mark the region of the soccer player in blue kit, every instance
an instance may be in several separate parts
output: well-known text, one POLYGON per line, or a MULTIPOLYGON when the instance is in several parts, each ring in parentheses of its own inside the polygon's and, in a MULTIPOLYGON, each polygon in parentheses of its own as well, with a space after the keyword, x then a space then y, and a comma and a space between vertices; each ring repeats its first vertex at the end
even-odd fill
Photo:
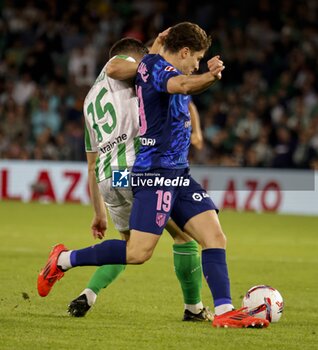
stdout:
POLYGON ((183 22, 171 28, 165 40, 163 51, 160 55, 146 55, 139 65, 136 81, 136 87, 139 103, 141 146, 135 162, 131 181, 134 199, 130 220, 131 237, 129 241, 109 240, 95 246, 77 250, 69 250, 62 244, 55 246, 51 253, 47 264, 39 276, 38 283, 49 292, 56 281, 64 276, 64 271, 77 266, 116 264, 142 264, 150 258, 169 217, 173 219, 178 225, 202 246, 202 264, 203 272, 214 299, 215 315, 212 325, 216 327, 243 328, 247 327, 258 328, 267 327, 270 322, 250 316, 245 309, 235 310, 232 304, 225 251, 226 239, 219 221, 216 207, 206 192, 190 175, 187 160, 191 132, 188 106, 190 94, 200 93, 220 79, 224 66, 218 55, 207 61, 208 72, 197 75, 190 75, 198 69, 200 62, 212 41, 200 27, 193 23, 183 22))

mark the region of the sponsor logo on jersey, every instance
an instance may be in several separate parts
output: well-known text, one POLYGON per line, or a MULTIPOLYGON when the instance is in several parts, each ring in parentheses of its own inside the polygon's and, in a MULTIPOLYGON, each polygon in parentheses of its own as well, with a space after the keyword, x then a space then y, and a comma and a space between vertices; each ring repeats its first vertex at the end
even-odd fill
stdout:
POLYGON ((113 140, 108 142, 107 144, 102 147, 99 148, 100 151, 105 154, 107 152, 109 152, 115 148, 115 146, 126 141, 127 139, 127 134, 123 134, 117 137, 113 140))
POLYGON ((129 187, 129 183, 130 173, 128 169, 126 169, 122 171, 120 170, 116 170, 112 171, 112 187, 115 188, 127 188, 129 187))
POLYGON ((156 143, 156 139, 148 138, 141 137, 140 140, 141 144, 145 146, 154 146, 156 143))
POLYGON ((196 201, 201 201, 205 198, 209 197, 208 193, 204 192, 200 193, 193 193, 192 198, 196 201))
POLYGON ((177 70, 172 66, 167 66, 166 68, 165 66, 165 71, 167 71, 172 72, 172 71, 176 72, 177 70))

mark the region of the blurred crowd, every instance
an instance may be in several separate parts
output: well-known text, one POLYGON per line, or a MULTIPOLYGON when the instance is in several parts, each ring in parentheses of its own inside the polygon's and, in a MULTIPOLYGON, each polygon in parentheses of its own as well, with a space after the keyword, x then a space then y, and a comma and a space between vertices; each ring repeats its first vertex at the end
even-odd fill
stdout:
MULTIPOLYGON (((217 2, 198 0, 163 1, 127 0, 57 1, 43 0, 0 0, 0 159, 85 160, 82 107, 85 96, 108 57, 108 50, 114 42, 124 36, 134 37, 146 42, 165 28, 184 20, 196 22, 212 36, 213 44, 206 58, 219 53, 226 65, 222 80, 201 95, 194 97, 200 116, 205 146, 200 150, 191 149, 191 163, 200 164, 230 166, 293 168, 318 168, 318 79, 318 2, 314 0, 292 1, 288 0, 230 1, 217 2)), ((199 70, 205 71, 205 61, 199 70)))

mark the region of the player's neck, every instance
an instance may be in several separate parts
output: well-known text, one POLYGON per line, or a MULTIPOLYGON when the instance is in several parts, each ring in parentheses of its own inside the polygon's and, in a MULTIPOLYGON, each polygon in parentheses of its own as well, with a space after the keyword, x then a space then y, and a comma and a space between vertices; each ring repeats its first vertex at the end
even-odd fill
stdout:
POLYGON ((178 54, 173 54, 169 52, 165 51, 160 53, 162 54, 161 55, 165 60, 178 69, 179 69, 180 61, 180 57, 179 59, 178 54))

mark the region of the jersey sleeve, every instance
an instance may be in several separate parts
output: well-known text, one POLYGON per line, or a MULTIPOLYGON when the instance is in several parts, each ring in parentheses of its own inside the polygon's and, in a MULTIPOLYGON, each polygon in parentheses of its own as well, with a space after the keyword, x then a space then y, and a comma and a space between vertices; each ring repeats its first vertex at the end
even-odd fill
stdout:
POLYGON ((94 131, 89 124, 85 117, 85 125, 84 123, 85 129, 85 148, 86 152, 97 152, 98 150, 98 146, 96 140, 94 131))
POLYGON ((177 76, 181 74, 176 68, 170 65, 166 64, 156 64, 152 72, 153 84, 155 88, 158 92, 168 92, 167 89, 167 83, 169 79, 175 76, 177 76))
POLYGON ((113 59, 118 58, 123 59, 130 62, 136 62, 136 60, 132 57, 125 55, 115 55, 117 56, 113 56, 108 62, 112 61, 113 59))

